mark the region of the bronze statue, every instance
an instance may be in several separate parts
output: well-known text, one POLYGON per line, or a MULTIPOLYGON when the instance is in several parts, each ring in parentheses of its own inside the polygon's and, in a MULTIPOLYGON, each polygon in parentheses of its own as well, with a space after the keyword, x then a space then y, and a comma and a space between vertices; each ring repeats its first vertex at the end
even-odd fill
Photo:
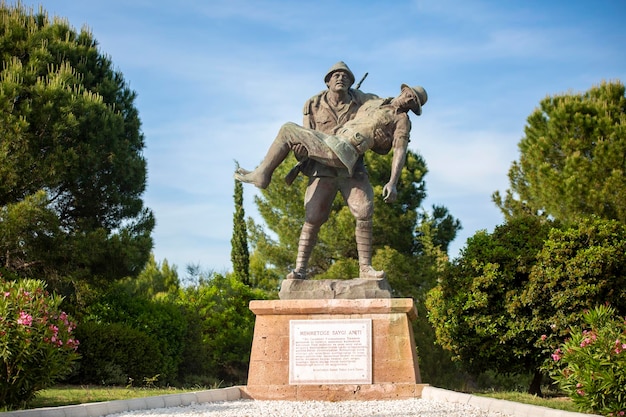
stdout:
MULTIPOLYGON (((234 175, 237 180, 265 188, 269 185, 273 172, 292 150, 303 163, 297 168, 310 177, 305 204, 309 215, 302 230, 295 270, 288 275, 288 279, 306 279, 306 266, 321 224, 327 220, 329 210, 315 210, 316 206, 330 206, 324 202, 333 199, 338 189, 351 206, 350 209, 357 219, 356 236, 361 278, 384 278, 384 271, 375 271, 371 265, 372 245, 372 234, 373 192, 362 163, 362 155, 370 148, 378 153, 385 154, 394 149, 390 181, 382 188, 385 202, 393 202, 397 197, 396 185, 405 160, 411 126, 407 113, 410 109, 417 115, 421 115, 421 106, 426 103, 427 93, 421 86, 413 88, 403 84, 399 95, 394 98, 382 99, 369 97, 353 115, 352 120, 338 125, 341 114, 345 114, 352 105, 356 96, 365 94, 349 88, 354 81, 354 77, 345 64, 339 63, 325 77, 329 90, 330 99, 341 99, 342 94, 330 94, 333 90, 345 91, 343 101, 335 101, 336 106, 334 110, 344 106, 346 111, 337 113, 336 126, 325 132, 289 123, 283 125, 260 165, 253 172, 239 168, 234 175), (367 183, 365 187, 357 187, 363 180, 367 183), (323 186, 321 182, 330 182, 331 186, 323 186), (322 171, 330 172, 331 175, 322 175, 322 171)), ((308 115, 305 106, 305 124, 308 115)))
MULTIPOLYGON (((309 178, 304 202, 305 210, 305 221, 300 235, 295 269, 286 278, 306 278, 306 269, 321 226, 328 220, 334 198, 339 191, 356 221, 355 230, 361 277, 383 277, 384 273, 374 270, 371 265, 372 243, 373 190, 361 155, 356 162, 351 175, 345 167, 332 167, 306 157, 306 151, 297 147, 294 152, 299 161, 295 168, 288 174, 286 180, 289 185, 300 171, 309 178)), ((351 88, 355 80, 354 74, 344 62, 340 61, 331 67, 323 77, 327 89, 310 98, 304 105, 303 114, 303 126, 328 134, 334 134, 336 129, 352 119, 362 104, 371 99, 380 98, 376 95, 362 92, 358 88, 365 77, 359 83, 355 90, 351 88)))

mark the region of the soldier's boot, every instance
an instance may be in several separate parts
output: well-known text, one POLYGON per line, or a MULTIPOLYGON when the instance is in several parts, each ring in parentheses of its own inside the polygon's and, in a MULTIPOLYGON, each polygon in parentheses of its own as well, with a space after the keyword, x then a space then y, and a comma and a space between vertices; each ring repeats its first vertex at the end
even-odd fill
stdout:
POLYGON ((373 268, 371 264, 372 256, 372 220, 357 220, 355 233, 356 239, 359 262, 359 277, 367 279, 376 279, 385 278, 386 276, 385 271, 378 271, 373 268))
POLYGON ((288 140, 280 136, 278 136, 272 144, 263 160, 258 167, 251 171, 246 170, 242 168, 238 168, 235 172, 234 177, 241 182, 250 183, 262 189, 267 188, 271 181, 273 172, 288 155, 291 149, 288 140))
POLYGON ((286 276, 286 279, 306 279, 306 269, 312 252, 317 240, 317 236, 320 228, 320 226, 316 226, 310 223, 304 222, 299 240, 298 255, 297 253, 296 265, 295 269, 286 276))

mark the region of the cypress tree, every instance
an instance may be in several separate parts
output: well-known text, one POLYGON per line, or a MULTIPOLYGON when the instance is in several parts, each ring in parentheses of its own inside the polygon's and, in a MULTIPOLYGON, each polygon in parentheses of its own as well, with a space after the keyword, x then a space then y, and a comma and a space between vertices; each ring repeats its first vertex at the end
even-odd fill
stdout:
POLYGON ((245 211, 243 205, 243 187, 242 183, 238 181, 234 181, 235 185, 234 197, 235 209, 233 217, 233 232, 231 240, 231 260, 233 268, 233 272, 236 278, 246 285, 250 285, 249 272, 249 252, 247 240, 247 229, 245 221, 245 211))

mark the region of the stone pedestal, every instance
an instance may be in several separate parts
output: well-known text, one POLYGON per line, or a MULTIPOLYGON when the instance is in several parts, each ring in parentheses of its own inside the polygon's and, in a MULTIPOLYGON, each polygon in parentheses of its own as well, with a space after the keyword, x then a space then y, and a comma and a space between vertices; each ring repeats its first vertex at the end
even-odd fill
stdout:
POLYGON ((356 278, 349 280, 314 280, 286 279, 282 281, 279 297, 282 300, 309 299, 367 299, 388 298, 392 298, 392 291, 387 279, 364 279, 356 278))
POLYGON ((322 400, 326 401, 395 399, 421 397, 422 386, 411 322, 417 318, 417 312, 412 299, 315 299, 293 300, 251 300, 250 309, 255 313, 256 319, 247 386, 243 390, 248 397, 259 400, 322 400), (351 319, 372 319, 372 384, 289 385, 290 320, 346 320, 351 319))

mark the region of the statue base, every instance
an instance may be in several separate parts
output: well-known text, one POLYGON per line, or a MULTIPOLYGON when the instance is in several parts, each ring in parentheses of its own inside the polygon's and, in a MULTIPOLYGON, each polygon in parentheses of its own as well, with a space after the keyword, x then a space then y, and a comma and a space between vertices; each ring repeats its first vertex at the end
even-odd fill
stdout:
POLYGON ((356 278, 349 280, 310 280, 286 279, 282 281, 279 297, 282 300, 309 299, 379 299, 392 297, 392 291, 387 279, 366 279, 356 278))
POLYGON ((421 380, 411 322, 417 318, 417 311, 412 299, 400 299, 385 298, 379 299, 254 300, 249 305, 256 318, 247 385, 243 390, 246 397, 258 400, 318 400, 329 401, 419 398, 424 385, 421 380), (324 383, 320 384, 290 384, 290 329, 290 320, 348 320, 353 319, 371 319, 371 372, 371 383, 345 384, 324 383))

